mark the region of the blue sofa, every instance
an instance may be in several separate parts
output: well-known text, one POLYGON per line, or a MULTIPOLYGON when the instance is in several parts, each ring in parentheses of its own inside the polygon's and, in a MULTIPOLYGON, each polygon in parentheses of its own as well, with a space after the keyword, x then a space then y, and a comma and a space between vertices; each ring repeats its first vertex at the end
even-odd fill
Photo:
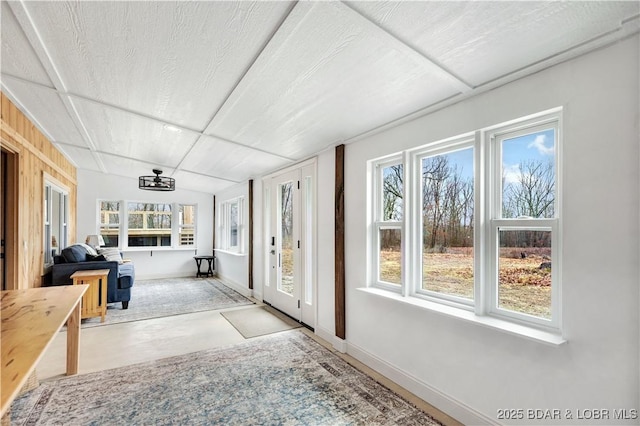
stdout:
POLYGON ((122 309, 128 309, 128 305, 131 298, 131 289, 134 283, 135 277, 135 271, 133 262, 120 263, 118 260, 99 260, 105 257, 96 254, 92 249, 84 244, 74 244, 62 250, 61 254, 54 257, 54 265, 52 266, 51 285, 55 286, 60 285, 69 285, 73 283, 71 276, 75 271, 84 270, 109 269, 109 274, 107 280, 107 303, 111 303, 122 302, 122 309))

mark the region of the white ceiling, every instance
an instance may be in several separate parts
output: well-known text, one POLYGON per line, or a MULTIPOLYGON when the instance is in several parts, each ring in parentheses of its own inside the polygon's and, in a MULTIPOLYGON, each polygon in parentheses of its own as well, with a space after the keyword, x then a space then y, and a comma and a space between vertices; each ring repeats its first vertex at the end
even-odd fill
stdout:
POLYGON ((640 3, 636 1, 492 2, 425 1, 421 2, 266 2, 230 1, 222 2, 2 1, 1 64, 2 88, 78 168, 131 177, 148 174, 155 167, 176 178, 176 187, 212 193, 294 163, 341 142, 349 142, 386 127, 445 106, 636 33, 640 30, 640 3))

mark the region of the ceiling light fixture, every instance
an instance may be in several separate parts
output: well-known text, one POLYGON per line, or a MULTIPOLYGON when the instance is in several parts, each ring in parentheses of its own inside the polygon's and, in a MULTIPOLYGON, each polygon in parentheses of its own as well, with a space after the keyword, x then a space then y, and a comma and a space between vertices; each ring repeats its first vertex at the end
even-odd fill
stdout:
POLYGON ((163 127, 166 130, 174 132, 180 132, 183 130, 178 127, 173 125, 168 124, 164 124, 163 127))
POLYGON ((164 172, 159 169, 153 169, 154 176, 139 176, 139 189, 157 191, 175 191, 175 179, 168 177, 163 177, 159 176, 164 172))

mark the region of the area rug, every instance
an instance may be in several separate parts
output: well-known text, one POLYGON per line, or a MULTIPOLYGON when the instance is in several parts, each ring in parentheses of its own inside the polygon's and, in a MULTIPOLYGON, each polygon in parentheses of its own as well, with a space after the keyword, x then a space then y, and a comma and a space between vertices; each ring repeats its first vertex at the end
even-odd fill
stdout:
POLYGON ((82 327, 91 327, 181 314, 220 309, 253 304, 252 301, 213 278, 169 278, 167 279, 145 280, 137 280, 133 287, 128 309, 124 310, 120 303, 109 304, 104 323, 101 323, 99 317, 82 320, 82 327))
POLYGON ((355 368, 298 329, 249 340, 236 346, 213 349, 100 372, 68 377, 43 383, 36 389, 15 400, 12 406, 12 425, 72 424, 77 425, 183 425, 188 424, 265 425, 441 425, 436 420, 384 386, 355 368))
POLYGON ((221 312, 221 314, 241 334, 246 338, 251 338, 301 327, 302 325, 271 307, 264 305, 263 306, 240 309, 231 311, 221 312))

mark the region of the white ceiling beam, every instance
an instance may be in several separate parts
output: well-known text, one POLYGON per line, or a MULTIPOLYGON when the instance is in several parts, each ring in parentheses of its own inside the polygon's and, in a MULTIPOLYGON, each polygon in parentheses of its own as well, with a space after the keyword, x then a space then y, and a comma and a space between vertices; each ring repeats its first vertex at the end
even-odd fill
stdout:
POLYGON ((405 51, 411 56, 419 56, 427 69, 434 72, 447 81, 454 87, 462 93, 467 93, 472 91, 474 87, 452 71, 434 59, 430 57, 419 49, 412 43, 402 38, 388 29, 380 25, 361 13, 346 2, 340 2, 345 8, 356 15, 368 25, 373 27, 393 40, 403 46, 405 51))
MULTIPOLYGON (((271 33, 249 63, 245 69, 241 74, 233 86, 229 91, 217 109, 212 115, 210 119, 203 129, 204 130, 208 128, 225 105, 252 68, 256 62, 281 28, 284 23, 289 17, 291 13, 297 4, 297 0, 292 2, 288 9, 278 24, 273 29, 271 33)), ((182 170, 182 165, 186 159, 198 144, 202 143, 203 135, 200 131, 200 135, 196 141, 185 154, 178 164, 175 169, 176 172, 182 170)), ((297 160, 278 155, 278 157, 292 163, 297 160)), ((228 140, 212 135, 207 135, 226 141, 228 140)), ((251 148, 264 153, 268 153, 267 151, 259 150, 261 149, 251 148)))
POLYGON ((633 36, 640 32, 640 13, 621 21, 619 27, 599 35, 520 69, 513 71, 476 87, 470 92, 459 94, 443 100, 367 131, 339 142, 347 144, 360 140, 440 110, 476 95, 492 90, 509 83, 569 60, 597 49, 605 47, 620 40, 633 36))
MULTIPOLYGON (((205 132, 147 114, 118 106, 113 104, 85 96, 73 93, 63 92, 55 88, 50 87, 43 84, 5 73, 0 73, 3 79, 14 80, 46 90, 58 94, 62 99, 66 97, 70 98, 74 98, 104 107, 140 117, 141 118, 147 119, 169 126, 201 136, 211 137, 224 142, 265 154, 276 157, 288 162, 294 162, 298 160, 289 157, 241 143, 236 141, 225 138, 215 134, 205 132)), ((59 142, 64 144, 64 141, 59 142)), ((53 142, 57 142, 52 139, 53 142)))
MULTIPOLYGON (((24 0, 17 2, 9 2, 9 5, 15 17, 22 29, 34 52, 57 91, 61 100, 65 106, 70 117, 86 143, 92 151, 96 151, 96 146, 89 134, 72 100, 64 96, 60 96, 60 92, 67 92, 66 86, 60 75, 47 47, 38 30, 26 6, 24 0)), ((101 159, 94 155, 94 158, 102 171, 108 173, 101 159)))

